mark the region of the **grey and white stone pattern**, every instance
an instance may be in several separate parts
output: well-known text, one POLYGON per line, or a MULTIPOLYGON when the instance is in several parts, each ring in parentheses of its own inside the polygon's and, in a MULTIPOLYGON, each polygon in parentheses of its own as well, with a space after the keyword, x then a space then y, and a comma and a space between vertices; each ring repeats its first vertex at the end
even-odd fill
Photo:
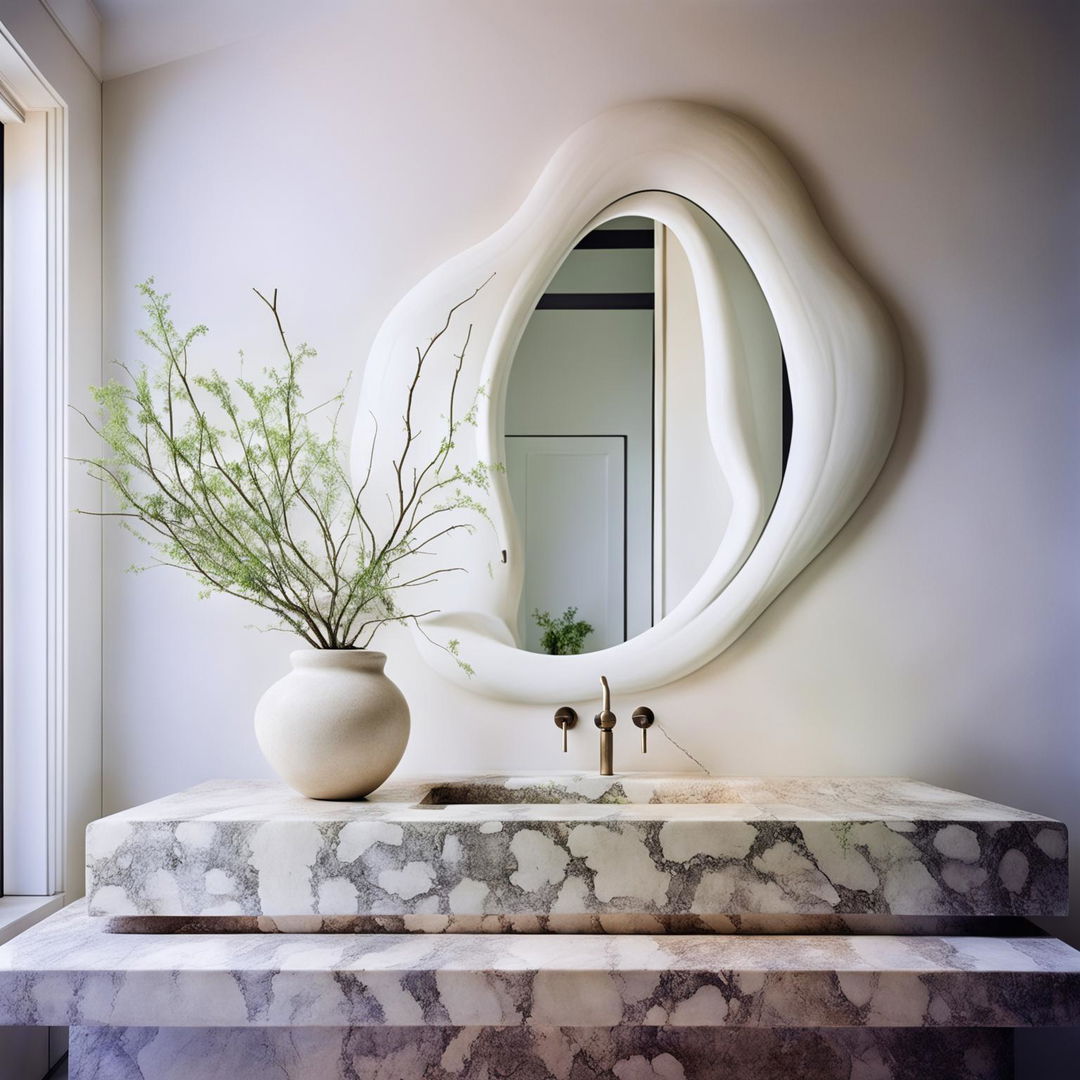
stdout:
POLYGON ((999 1029, 784 1030, 692 1028, 575 1028, 454 1026, 450 1027, 400 1028, 72 1028, 70 1080, 447 1080, 718 1080, 931 1080, 1012 1080, 1012 1033, 999 1029))
POLYGON ((0 1024, 141 1027, 412 1027, 915 1028, 1074 1025, 1080 1023, 1080 953, 1050 937, 900 937, 889 935, 757 935, 181 934, 113 934, 105 921, 86 918, 84 901, 75 903, 0 948, 0 1024))
POLYGON ((503 776, 399 782, 355 803, 311 801, 272 781, 216 781, 94 822, 87 833, 87 890, 92 916, 413 917, 584 920, 609 916, 704 917, 771 915, 1059 915, 1067 910, 1067 833, 1061 822, 907 779, 727 778, 569 775, 552 778, 503 776))

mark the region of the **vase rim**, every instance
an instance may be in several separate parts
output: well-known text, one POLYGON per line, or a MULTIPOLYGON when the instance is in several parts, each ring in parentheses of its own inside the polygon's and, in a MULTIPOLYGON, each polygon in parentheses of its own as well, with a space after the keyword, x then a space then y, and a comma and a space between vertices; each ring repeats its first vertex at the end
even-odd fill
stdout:
POLYGON ((387 658, 385 653, 369 649, 347 649, 309 648, 296 650, 290 653, 290 659, 293 667, 340 667, 365 668, 382 668, 387 658))

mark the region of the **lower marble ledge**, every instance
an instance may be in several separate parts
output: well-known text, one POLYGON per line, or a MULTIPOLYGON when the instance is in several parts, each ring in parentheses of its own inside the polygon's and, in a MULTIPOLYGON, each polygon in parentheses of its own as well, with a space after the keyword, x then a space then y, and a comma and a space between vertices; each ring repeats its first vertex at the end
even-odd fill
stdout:
POLYGON ((627 1027, 603 1028, 527 1028, 443 1027, 407 1028, 71 1028, 70 1080, 325 1080, 544 1080, 715 1080, 718 1076, 754 1080, 1009 1080, 1013 1077, 1011 1032, 998 1029, 839 1029, 799 1030, 627 1027))
POLYGON ((915 1028, 1080 1025, 1080 953, 1049 937, 634 935, 111 934, 77 902, 0 948, 0 1024, 220 1027, 520 1027, 915 1028))

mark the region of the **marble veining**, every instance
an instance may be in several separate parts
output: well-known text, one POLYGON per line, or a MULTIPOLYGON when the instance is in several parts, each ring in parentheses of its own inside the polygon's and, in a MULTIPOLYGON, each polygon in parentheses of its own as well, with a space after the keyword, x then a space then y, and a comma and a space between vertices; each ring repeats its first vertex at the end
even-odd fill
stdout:
POLYGON ((93 916, 393 916, 471 918, 597 918, 605 916, 888 915, 1057 915, 1067 911, 1067 833, 1060 822, 906 779, 727 778, 563 775, 420 780, 390 784, 365 801, 350 803, 309 801, 273 781, 217 781, 96 821, 87 831, 87 891, 93 916))
POLYGON ((0 948, 0 1024, 159 1027, 537 1027, 838 1028, 1008 1027, 1080 1024, 1080 953, 1049 937, 974 937, 666 935, 588 935, 110 934, 103 920, 87 920, 83 901, 75 903, 0 948))
POLYGON ((504 1076, 522 1080, 715 1080, 719 1077, 737 1077, 741 1080, 775 1080, 779 1077, 815 1080, 1012 1080, 1012 1032, 996 1029, 910 1030, 900 1029, 792 1030, 677 1028, 500 1028, 474 1027, 282 1029, 100 1028, 76 1026, 71 1031, 71 1080, 297 1080, 492 1080, 504 1076))

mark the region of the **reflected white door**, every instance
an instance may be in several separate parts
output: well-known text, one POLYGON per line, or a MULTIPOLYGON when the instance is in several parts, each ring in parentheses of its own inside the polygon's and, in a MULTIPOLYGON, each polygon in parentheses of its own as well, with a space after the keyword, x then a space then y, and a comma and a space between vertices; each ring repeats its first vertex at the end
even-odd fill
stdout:
POLYGON ((626 640, 626 439, 621 436, 507 436, 507 480, 524 543, 525 575, 518 627, 519 640, 529 651, 539 651, 541 633, 531 614, 538 609, 558 616, 569 607, 577 607, 579 616, 595 628, 585 643, 585 651, 594 651, 626 640))

